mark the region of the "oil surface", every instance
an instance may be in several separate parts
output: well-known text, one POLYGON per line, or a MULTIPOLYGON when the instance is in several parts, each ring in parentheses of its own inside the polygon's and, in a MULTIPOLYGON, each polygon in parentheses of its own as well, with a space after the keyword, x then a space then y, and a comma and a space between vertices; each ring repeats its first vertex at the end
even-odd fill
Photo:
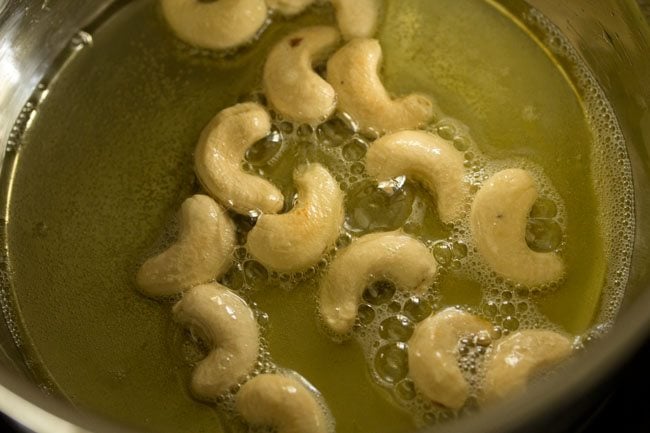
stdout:
MULTIPOLYGON (((146 299, 135 290, 134 275, 140 263, 165 241, 180 203, 199 188, 193 173, 192 154, 201 130, 219 110, 253 97, 269 47, 294 29, 315 23, 334 23, 331 8, 322 5, 288 22, 277 17, 256 43, 235 55, 218 58, 193 51, 176 40, 166 26, 154 1, 142 0, 121 9, 92 34, 92 43, 77 51, 47 85, 48 96, 39 103, 18 147, 12 149, 5 168, 6 241, 13 301, 24 352, 47 383, 77 405, 156 432, 230 431, 231 425, 219 410, 191 399, 187 386, 191 369, 185 334, 171 321, 170 305, 146 299)), ((543 322, 576 336, 593 327, 608 269, 608 242, 602 231, 603 198, 597 196, 593 177, 601 176, 591 159, 599 137, 584 105, 586 98, 532 36, 491 4, 480 0, 387 1, 379 36, 384 50, 383 79, 392 93, 425 92, 434 96, 442 112, 430 129, 444 136, 457 118, 468 128, 463 138, 471 141, 470 150, 482 154, 489 167, 519 163, 521 157, 551 185, 552 196, 561 198, 562 253, 569 271, 563 285, 549 293, 532 294, 498 289, 500 282, 465 272, 464 256, 450 256, 450 268, 438 280, 436 295, 428 301, 438 308, 457 304, 470 308, 507 328, 506 317, 529 318, 531 304, 543 322)), ((322 333, 315 318, 316 279, 307 275, 294 287, 241 257, 241 271, 233 270, 224 281, 234 288, 250 285, 247 295, 269 319, 264 331, 274 363, 302 374, 321 391, 336 420, 338 432, 406 432, 422 421, 392 396, 402 388, 381 385, 369 361, 380 337, 366 333, 342 345, 334 342, 322 333)), ((363 167, 359 165, 366 143, 334 122, 316 131, 275 122, 288 150, 270 163, 263 143, 249 157, 249 170, 260 170, 291 196, 290 172, 299 161, 319 161, 340 174, 339 180, 347 189, 347 228, 352 235, 404 225, 432 244, 457 240, 452 231, 436 222, 435 208, 419 186, 406 184, 398 196, 381 199, 391 212, 368 212, 374 199, 364 192, 363 167), (308 145, 335 136, 331 150, 308 145)), ((408 298, 376 309, 384 319, 407 308, 408 298)), ((620 172, 627 176, 625 161, 619 161, 620 172)))

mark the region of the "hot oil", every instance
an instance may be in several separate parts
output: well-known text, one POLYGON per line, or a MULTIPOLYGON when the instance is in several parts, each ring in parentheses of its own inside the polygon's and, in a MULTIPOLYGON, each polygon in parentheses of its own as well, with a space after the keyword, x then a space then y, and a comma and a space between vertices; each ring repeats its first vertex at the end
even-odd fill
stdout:
MULTIPOLYGON (((352 339, 340 345, 325 335, 316 318, 317 281, 331 255, 311 271, 292 276, 271 274, 239 247, 235 252, 236 265, 221 281, 245 296, 255 307, 269 351, 266 368, 287 368, 302 374, 321 391, 336 420, 337 431, 405 432, 417 425, 456 416, 422 400, 404 374, 405 344, 415 323, 440 308, 455 304, 490 319, 501 333, 536 325, 586 337, 612 320, 621 297, 621 281, 625 281, 632 220, 629 169, 613 114, 591 79, 548 24, 532 11, 522 25, 492 3, 475 0, 387 2, 379 35, 384 51, 383 76, 388 88, 395 93, 426 92, 435 97, 440 109, 428 130, 449 140, 464 153, 474 192, 489 175, 504 167, 522 166, 532 171, 543 193, 534 210, 543 227, 530 241, 538 247, 559 247, 567 264, 567 278, 557 287, 528 289, 509 284, 482 267, 465 225, 443 226, 436 216, 435 201, 416 184, 398 180, 392 189, 378 190, 366 177, 362 156, 372 140, 354 133, 344 119, 335 119, 317 128, 289 124, 276 116, 273 134, 248 152, 245 169, 267 177, 283 189, 289 210, 296 196, 290 175, 299 163, 321 162, 333 173, 346 192, 346 226, 338 244, 339 249, 363 233, 400 228, 426 241, 442 268, 431 292, 420 298, 398 293, 385 281, 368 289, 352 339)), ((259 100, 260 71, 269 48, 284 35, 304 25, 334 22, 330 8, 322 5, 291 21, 276 17, 254 45, 222 57, 191 50, 172 36, 153 1, 140 1, 126 6, 96 29, 41 89, 47 96, 28 109, 5 169, 6 243, 15 318, 26 355, 42 377, 75 404, 154 431, 234 431, 243 428, 226 413, 191 399, 188 388, 191 366, 204 352, 172 322, 169 303, 145 299, 134 288, 134 274, 142 260, 173 239, 174 215, 184 199, 200 189, 193 174, 192 153, 201 130, 218 111, 243 100, 259 100)), ((252 221, 237 217, 242 244, 252 221)))

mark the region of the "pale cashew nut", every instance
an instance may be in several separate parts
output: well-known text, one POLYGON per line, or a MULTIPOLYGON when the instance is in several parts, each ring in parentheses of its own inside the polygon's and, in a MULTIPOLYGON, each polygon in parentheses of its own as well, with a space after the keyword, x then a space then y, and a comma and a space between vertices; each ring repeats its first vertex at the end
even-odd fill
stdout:
POLYGON ((437 264, 431 253, 423 243, 399 231, 369 234, 355 240, 348 246, 337 254, 320 284, 319 307, 324 322, 331 330, 339 334, 347 333, 354 324, 358 308, 364 289, 372 282, 381 279, 389 279, 401 290, 407 290, 419 293, 424 291, 432 284, 436 274, 437 264))
POLYGON ((323 408, 316 399, 317 391, 305 381, 281 374, 261 374, 246 382, 237 394, 235 402, 236 409, 248 423, 255 425, 276 427, 278 433, 328 433, 331 429, 323 408))
POLYGON ((236 47, 252 40, 267 20, 267 7, 264 0, 222 0, 210 2, 202 2, 198 0, 161 0, 163 14, 171 28, 181 40, 198 47, 214 50, 222 50, 236 47))
POLYGON ((552 331, 544 330, 524 330, 511 334, 500 341, 494 349, 491 356, 486 363, 483 395, 485 400, 492 401, 502 399, 516 392, 524 391, 529 380, 536 374, 567 358, 572 352, 572 346, 570 340, 564 336, 552 331))
POLYGON ((459 358, 458 348, 460 339, 471 334, 489 333, 491 328, 489 323, 471 314, 452 308, 447 308, 419 323, 408 343, 408 354, 409 374, 417 389, 429 399, 452 409, 460 409, 465 403, 469 395, 470 387, 459 366, 459 358))
POLYGON ((203 195, 194 195, 183 202, 181 210, 181 225, 177 242, 160 254, 147 260, 137 273, 136 282, 142 292, 149 296, 172 296, 194 285, 201 284, 217 278, 227 271, 232 262, 232 253, 236 244, 235 225, 224 210, 210 197, 203 195))
POLYGON ((282 14, 286 16, 291 16, 296 15, 302 12, 316 0, 265 0, 269 8, 278 11, 282 14))
POLYGON ((330 0, 335 9, 338 25, 345 40, 349 40, 357 38, 368 38, 373 36, 376 31, 379 12, 379 0, 330 0))
POLYGON ((339 40, 339 35, 337 30, 331 27, 323 26, 315 26, 298 30, 280 41, 270 52, 265 65, 263 79, 265 92, 272 106, 288 119, 299 123, 316 124, 326 120, 334 111, 336 107, 336 94, 333 88, 311 68, 314 63, 324 59, 339 40))
POLYGON ((441 220, 448 224, 461 216, 466 198, 469 194, 468 185, 465 180, 464 156, 449 143, 439 136, 420 131, 401 131, 381 138, 375 141, 369 149, 366 156, 366 168, 368 173, 380 182, 403 175, 420 182, 433 195, 437 197, 438 212, 441 220))
POLYGON ((209 193, 223 204, 233 208, 236 212, 244 214, 257 213, 277 213, 283 208, 284 198, 278 188, 263 178, 244 172, 241 165, 248 147, 269 134, 271 128, 269 115, 263 107, 255 103, 242 103, 226 109, 217 114, 205 128, 202 133, 195 152, 195 169, 200 181, 209 193))
POLYGON ((535 252, 528 247, 525 238, 527 219, 531 209, 538 196, 537 189, 533 178, 523 169, 508 169, 499 172, 489 178, 475 196, 471 209, 471 231, 478 251, 492 269, 502 276, 519 283, 532 286, 549 283, 560 279, 564 273, 564 265, 562 259, 555 252, 543 253, 535 252))
POLYGON ((433 102, 423 95, 415 94, 393 100, 381 82, 378 69, 382 59, 382 50, 378 41, 373 39, 354 39, 337 51, 328 61, 327 79, 337 93, 339 103, 337 108, 350 116, 362 132, 373 134, 390 132, 405 129, 413 129, 425 125, 433 116, 433 102))
POLYGON ((211 349, 210 353, 196 365, 192 375, 191 388, 196 397, 206 400, 214 400, 244 379, 252 372, 257 361, 259 349, 259 328, 253 312, 243 299, 227 288, 216 283, 194 287, 185 293, 182 299, 173 308, 174 320, 187 327, 197 334, 211 349))
POLYGON ((270 269, 281 272, 295 272, 302 271, 317 263, 327 250, 334 244, 340 233, 344 217, 344 196, 337 182, 321 164, 308 164, 295 169, 294 179, 298 192, 297 203, 291 211, 280 215, 262 215, 255 226, 248 234, 247 243, 248 250, 252 256, 270 269))

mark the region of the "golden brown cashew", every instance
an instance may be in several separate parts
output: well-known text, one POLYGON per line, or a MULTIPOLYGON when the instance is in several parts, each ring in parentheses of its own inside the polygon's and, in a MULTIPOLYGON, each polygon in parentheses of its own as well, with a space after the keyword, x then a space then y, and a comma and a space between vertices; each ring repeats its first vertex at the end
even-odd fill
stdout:
POLYGON ((544 330, 525 330, 516 332, 502 339, 496 346, 491 357, 486 364, 486 373, 484 385, 484 394, 485 400, 498 400, 525 389, 529 379, 538 373, 567 358, 572 352, 571 342, 565 337, 555 332, 544 330))
POLYGON ((252 256, 269 268, 281 272, 296 272, 305 270, 319 261, 328 248, 334 244, 340 233, 344 216, 344 196, 337 182, 321 164, 309 164, 299 167, 294 173, 294 181, 298 190, 298 201, 292 210, 287 213, 279 215, 262 215, 248 235, 247 246, 252 256))
POLYGON ((336 16, 338 25, 345 40, 350 40, 356 38, 369 38, 373 36, 376 31, 379 12, 379 0, 331 0, 336 12, 336 16))
POLYGON ((417 325, 408 345, 408 352, 409 374, 418 390, 433 401, 453 409, 460 409, 464 404, 468 396, 470 388, 459 367, 458 348, 460 339, 471 334, 484 333, 489 333, 491 328, 489 323, 471 314, 452 308, 448 308, 426 319, 417 325))
POLYGON ((336 107, 336 94, 333 88, 312 69, 312 65, 316 62, 324 59, 339 41, 339 35, 337 30, 331 27, 321 26, 315 26, 301 29, 291 34, 282 40, 272 49, 265 64, 263 81, 266 94, 272 106, 288 119, 300 123, 317 124, 327 119, 334 111, 336 107))
POLYGON ((427 97, 415 94, 393 100, 384 87, 379 77, 378 69, 382 59, 382 51, 379 42, 373 39, 354 39, 337 51, 328 62, 327 79, 337 93, 339 102, 338 107, 339 111, 346 113, 357 123, 361 131, 367 133, 383 133, 406 129, 413 129, 425 125, 433 116, 433 104, 427 97))
POLYGON ((244 172, 241 166, 246 150, 257 141, 265 137, 270 131, 270 118, 265 109, 256 103, 242 103, 226 109, 217 114, 202 132, 195 154, 195 170, 201 182, 208 192, 226 206, 233 208, 236 212, 244 214, 259 213, 276 213, 282 209, 284 201, 283 195, 275 186, 265 179, 244 172))
POLYGON ((468 192, 468 186, 464 178, 465 172, 463 155, 445 140, 436 135, 429 134, 421 131, 403 131, 387 135, 375 141, 369 149, 366 156, 366 168, 368 173, 380 182, 389 180, 404 175, 422 183, 437 199, 438 212, 441 220, 446 223, 454 222, 461 214, 468 192))
POLYGON ((210 353, 196 365, 192 377, 191 387, 194 394, 199 398, 207 400, 214 400, 244 379, 254 370, 259 350, 259 329, 254 314, 245 301, 227 288, 216 283, 194 287, 184 294, 183 298, 173 308, 174 320, 188 327, 200 337, 211 349, 210 353))
POLYGON ((323 408, 315 397, 317 391, 303 380, 280 374, 261 374, 245 383, 236 396, 236 409, 249 424, 275 427, 278 433, 328 433, 331 429, 323 408))
POLYGON ((136 282, 142 292, 149 296, 171 296, 194 285, 205 283, 222 275, 232 264, 232 254, 236 241, 234 224, 226 213, 214 200, 204 195, 196 195, 184 201, 181 210, 181 225, 177 242, 162 253, 147 260, 137 273, 136 282))
POLYGON ((180 39, 192 45, 207 49, 218 50, 230 49, 251 41, 267 20, 267 7, 264 0, 221 0, 210 2, 202 2, 198 0, 161 0, 163 14, 172 29, 180 39))
POLYGON ((339 334, 347 333, 354 324, 358 308, 364 289, 372 282, 381 279, 387 279, 395 283, 398 289, 412 291, 418 293, 427 289, 433 282, 436 273, 437 265, 431 253, 423 243, 399 231, 369 234, 355 240, 347 247, 339 252, 331 264, 320 285, 320 311, 326 325, 333 331, 339 334))
POLYGON ((488 179, 476 195, 471 208, 471 231, 478 251, 493 270, 504 277, 525 285, 539 285, 549 283, 560 279, 564 273, 563 260, 555 253, 541 253, 531 250, 526 243, 525 236, 528 215, 538 195, 534 180, 524 169, 508 169, 499 172, 488 179))
POLYGON ((286 16, 291 16, 296 15, 302 12, 316 0, 265 0, 269 8, 279 11, 282 14, 286 16))

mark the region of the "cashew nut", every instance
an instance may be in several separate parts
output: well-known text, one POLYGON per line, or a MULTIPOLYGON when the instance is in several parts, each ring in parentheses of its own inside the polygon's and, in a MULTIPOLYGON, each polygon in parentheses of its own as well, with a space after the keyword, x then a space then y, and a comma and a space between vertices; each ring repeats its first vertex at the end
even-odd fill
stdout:
POLYGON ((568 357, 572 351, 571 342, 565 337, 555 332, 544 330, 524 330, 512 334, 499 341, 486 365, 485 379, 483 392, 485 400, 498 400, 525 389, 528 382, 531 377, 568 357))
POLYGON ((331 429, 324 410, 317 399, 318 391, 301 377, 296 378, 280 374, 262 374, 255 377, 244 384, 236 396, 235 406, 237 410, 249 424, 274 427, 278 433, 328 433, 331 429))
POLYGON ((284 202, 283 194, 275 186, 265 179, 244 172, 241 166, 246 150, 257 141, 265 137, 270 131, 270 117, 263 107, 255 103, 242 103, 226 109, 215 116, 202 132, 195 154, 195 170, 202 184, 210 194, 239 213, 276 213, 282 209, 284 202))
POLYGON ((563 260, 555 253, 541 253, 531 250, 526 243, 525 236, 528 215, 538 195, 534 180, 524 169, 508 169, 499 172, 488 179, 476 195, 471 208, 471 229, 478 251, 495 272, 516 282, 527 285, 540 285, 558 280, 564 273, 563 260))
POLYGON ((180 39, 192 45, 213 50, 222 50, 236 47, 252 40, 267 20, 267 7, 264 0, 222 0, 210 2, 195 0, 161 0, 163 14, 172 29, 180 39))
POLYGON ((366 157, 366 166, 367 172, 381 182, 404 175, 422 183, 432 194, 437 196, 437 205, 440 218, 444 223, 449 223, 458 218, 462 211, 465 200, 468 195, 468 186, 464 179, 465 173, 463 155, 445 140, 438 136, 419 131, 401 131, 381 138, 375 141, 368 151, 366 157))
POLYGON ((147 260, 137 273, 136 282, 142 292, 149 296, 171 296, 194 285, 204 283, 217 278, 227 271, 232 262, 232 254, 236 241, 234 224, 222 208, 210 197, 203 195, 194 195, 183 202, 181 210, 181 225, 177 242, 160 254, 147 260))
POLYGON ((282 14, 286 16, 291 16, 296 15, 304 11, 308 6, 312 4, 316 0, 265 0, 269 8, 278 11, 282 14))
POLYGON ((334 244, 340 233, 344 216, 344 196, 337 182, 321 164, 310 164, 299 167, 294 173, 294 181, 298 190, 298 202, 291 211, 280 215, 262 215, 255 226, 248 234, 247 247, 252 256, 269 268, 281 272, 296 272, 304 270, 317 263, 329 247, 334 244))
POLYGON ((339 103, 337 108, 350 116, 362 132, 374 134, 421 127, 433 117, 433 103, 426 97, 418 94, 414 94, 394 100, 390 96, 381 82, 378 69, 382 59, 382 50, 378 41, 373 39, 354 39, 346 44, 333 55, 328 62, 327 79, 337 93, 339 103))
POLYGON ((349 40, 357 38, 368 38, 373 36, 376 30, 379 12, 379 0, 330 0, 335 9, 338 25, 345 40, 349 40))
POLYGON ((181 324, 190 328, 211 348, 210 353, 198 363, 193 372, 191 386, 193 393, 200 399, 213 400, 237 384, 253 371, 259 353, 259 331, 257 322, 252 311, 243 299, 222 285, 214 283, 194 287, 184 294, 183 298, 173 308, 174 319, 181 324))
POLYGON ((437 264, 431 253, 423 243, 399 231, 369 234, 355 240, 347 247, 339 252, 331 264, 320 285, 320 311, 326 325, 336 333, 343 334, 351 329, 357 315, 357 310, 364 290, 371 282, 381 279, 391 280, 399 289, 422 292, 433 283, 436 272, 437 264))
POLYGON ((463 406, 469 394, 470 387, 459 367, 458 356, 458 350, 459 340, 463 337, 481 332, 489 333, 491 327, 489 323, 471 314, 452 308, 448 308, 426 319, 417 325, 408 345, 408 354, 409 374, 418 390, 433 401, 453 409, 458 409, 463 406))
POLYGON ((316 62, 324 59, 339 40, 339 35, 337 30, 331 27, 321 26, 315 26, 302 29, 289 35, 281 41, 273 48, 268 57, 264 69, 264 86, 266 94, 271 104, 284 116, 290 120, 300 123, 317 124, 327 119, 334 111, 336 107, 336 94, 333 88, 312 69, 312 65, 316 62))

